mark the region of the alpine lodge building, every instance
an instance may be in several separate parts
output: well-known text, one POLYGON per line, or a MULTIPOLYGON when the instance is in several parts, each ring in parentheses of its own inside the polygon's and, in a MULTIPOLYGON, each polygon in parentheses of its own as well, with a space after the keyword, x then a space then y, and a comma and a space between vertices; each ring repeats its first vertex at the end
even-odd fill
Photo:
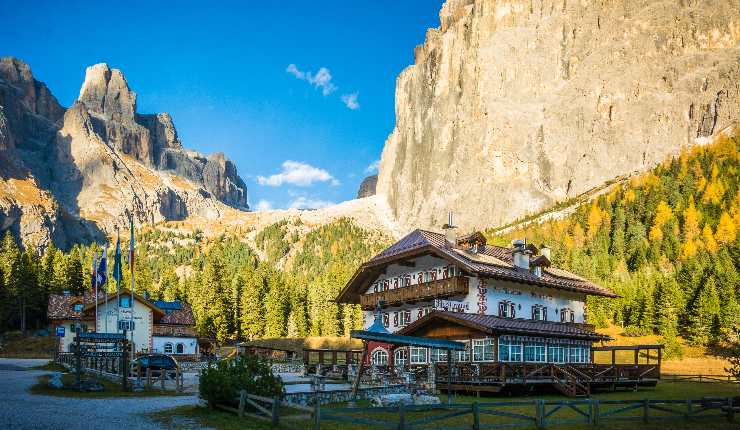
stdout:
POLYGON ((595 331, 595 327, 589 324, 586 300, 589 295, 613 298, 618 297, 613 292, 567 271, 551 266, 550 249, 515 240, 511 248, 488 245, 484 236, 478 232, 456 238, 450 221, 444 234, 417 229, 361 265, 337 298, 338 303, 359 304, 362 308, 366 333, 380 330, 385 341, 365 340, 364 364, 399 372, 403 369, 434 372, 439 387, 449 383, 454 391, 497 392, 507 385, 551 384, 565 394, 572 396, 588 394, 593 386, 613 388, 620 386, 656 385, 660 372, 661 344, 623 347, 594 345, 610 338, 595 331), (413 337, 458 342, 465 346, 457 351, 425 347, 393 340, 413 337), (610 351, 611 359, 605 365, 593 362, 596 351, 610 351), (629 364, 616 364, 616 351, 629 350, 629 364), (638 364, 641 351, 643 363, 647 351, 647 364, 638 364))

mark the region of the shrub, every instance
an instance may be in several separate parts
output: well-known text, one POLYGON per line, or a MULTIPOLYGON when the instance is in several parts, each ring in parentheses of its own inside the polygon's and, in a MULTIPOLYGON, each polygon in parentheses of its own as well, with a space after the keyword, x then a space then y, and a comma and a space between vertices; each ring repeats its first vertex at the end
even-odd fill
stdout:
POLYGON ((633 325, 630 325, 624 328, 624 336, 631 337, 637 337, 649 335, 651 332, 651 330, 647 328, 633 325))
POLYGON ((231 404, 238 395, 240 390, 246 390, 248 394, 253 394, 271 398, 276 396, 282 398, 284 391, 281 379, 273 374, 269 362, 256 356, 249 355, 242 357, 238 357, 233 360, 222 360, 204 369, 201 374, 199 387, 200 397, 208 402, 209 406, 217 404, 231 404))

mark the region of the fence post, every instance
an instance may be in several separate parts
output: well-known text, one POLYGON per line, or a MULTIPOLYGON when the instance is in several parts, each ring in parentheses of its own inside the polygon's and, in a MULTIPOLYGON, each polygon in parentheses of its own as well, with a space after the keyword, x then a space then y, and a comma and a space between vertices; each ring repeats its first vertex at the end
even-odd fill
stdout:
POLYGON ((686 418, 688 418, 691 416, 692 412, 692 401, 691 399, 687 399, 687 409, 686 418))
POLYGON ((166 370, 162 369, 160 371, 160 376, 161 388, 164 392, 165 388, 165 386, 166 372, 167 374, 166 370))
POLYGON ((317 395, 314 399, 315 399, 314 406, 314 430, 320 430, 320 423, 321 419, 320 410, 320 403, 317 395))
POLYGON ((592 419, 592 424, 597 425, 601 424, 600 423, 600 403, 598 399, 592 399, 593 412, 592 419))
POLYGON ((734 410, 733 399, 732 397, 728 397, 728 407, 727 420, 730 422, 734 422, 734 410))
POLYGON ((545 419, 544 408, 545 410, 544 400, 539 399, 535 401, 535 406, 536 412, 535 423, 537 430, 545 430, 545 419))
POLYGON ((648 399, 644 399, 643 402, 643 422, 646 423, 648 422, 649 418, 649 401, 648 399))
POLYGON ((147 367, 146 374, 146 382, 147 388, 151 388, 151 368, 147 367))
POLYGON ((240 390, 239 404, 238 407, 238 415, 241 419, 243 417, 246 401, 246 397, 247 395, 246 390, 240 390))
POLYGON ((480 413, 479 404, 476 400, 472 403, 473 425, 473 430, 480 430, 480 413))
POLYGON ((398 426, 398 430, 404 430, 406 429, 405 418, 405 407, 403 402, 401 402, 398 407, 399 421, 398 426))
POLYGON ((273 398, 272 411, 272 425, 278 425, 279 423, 279 417, 280 399, 277 395, 273 398))

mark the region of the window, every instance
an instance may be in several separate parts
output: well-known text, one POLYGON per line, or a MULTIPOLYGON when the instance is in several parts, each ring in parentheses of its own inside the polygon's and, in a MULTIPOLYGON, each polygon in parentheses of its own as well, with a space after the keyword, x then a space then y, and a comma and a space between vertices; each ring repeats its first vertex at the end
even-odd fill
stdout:
POLYGON ((164 348, 164 353, 169 354, 171 354, 173 351, 173 344, 168 342, 169 343, 165 343, 164 348))
POLYGON ((590 352, 589 348, 580 345, 576 346, 571 345, 568 349, 569 353, 568 361, 572 363, 588 363, 590 360, 590 352))
POLYGON ((425 364, 427 360, 427 352, 426 348, 418 347, 410 347, 410 364, 425 364))
POLYGON ((83 308, 83 304, 79 303, 77 303, 73 305, 74 312, 78 313, 82 312, 83 308))
POLYGON ((409 363, 408 362, 408 352, 407 348, 399 348, 395 350, 394 355, 394 366, 404 366, 409 363))
POLYGON ((118 324, 119 330, 134 330, 135 326, 134 321, 126 320, 122 321, 119 321, 118 324))
POLYGON ((409 310, 404 310, 406 311, 402 311, 399 313, 399 317, 400 321, 399 322, 401 326, 405 326, 411 323, 411 311, 409 310))
POLYGON ((446 350, 434 348, 435 349, 430 349, 430 362, 434 363, 439 362, 446 362, 447 360, 447 352, 446 350))
POLYGON ((516 362, 522 361, 522 342, 514 337, 507 336, 503 336, 499 338, 499 361, 503 361, 516 362))
POLYGON ((575 318, 574 317, 575 315, 573 311, 571 311, 570 314, 570 322, 573 323, 575 322, 575 318))
POLYGON ((532 308, 532 319, 535 320, 547 320, 547 309, 545 306, 539 305, 533 305, 532 308))
POLYGON ((389 315, 386 313, 384 313, 383 316, 383 324, 385 328, 389 327, 389 315))
POLYGON ((176 353, 179 354, 183 354, 184 352, 184 344, 180 343, 179 342, 176 346, 176 353))
POLYGON ((470 361, 470 343, 471 342, 467 341, 460 342, 465 344, 465 350, 461 351, 457 351, 457 361, 460 362, 466 362, 470 361))
POLYGON ((119 300, 119 307, 124 308, 130 308, 131 306, 131 300, 130 296, 121 296, 119 300))
POLYGON ((544 343, 540 342, 526 342, 524 345, 524 361, 531 362, 546 362, 546 349, 544 343))
POLYGON ((473 344, 472 348, 473 352, 473 361, 494 361, 493 348, 493 339, 489 338, 483 339, 477 339, 473 340, 473 344))
POLYGON ((507 300, 499 302, 499 306, 498 315, 499 317, 510 318, 515 318, 515 304, 507 300))
POLYGON ((566 356, 565 352, 566 348, 563 345, 553 344, 548 346, 548 361, 554 363, 564 363, 566 360, 566 356))
POLYGON ((394 327, 398 327, 399 321, 399 314, 398 312, 394 312, 393 315, 393 325, 394 327))
POLYGON ((382 366, 386 366, 388 363, 388 353, 385 349, 381 348, 376 348, 373 352, 371 356, 371 361, 373 365, 382 366))

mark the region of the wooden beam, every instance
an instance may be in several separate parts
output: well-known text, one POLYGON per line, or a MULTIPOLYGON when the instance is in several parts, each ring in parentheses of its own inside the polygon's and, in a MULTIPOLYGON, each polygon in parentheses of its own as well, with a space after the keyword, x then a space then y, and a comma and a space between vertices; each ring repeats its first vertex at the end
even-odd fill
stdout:
POLYGON ((365 366, 365 359, 367 354, 368 346, 368 342, 363 340, 363 346, 362 353, 358 369, 352 388, 352 392, 351 403, 355 403, 357 399, 357 391, 359 386, 359 382, 365 366))
POLYGON ((410 267, 415 267, 415 262, 410 260, 402 260, 395 263, 398 264, 399 266, 410 267))

